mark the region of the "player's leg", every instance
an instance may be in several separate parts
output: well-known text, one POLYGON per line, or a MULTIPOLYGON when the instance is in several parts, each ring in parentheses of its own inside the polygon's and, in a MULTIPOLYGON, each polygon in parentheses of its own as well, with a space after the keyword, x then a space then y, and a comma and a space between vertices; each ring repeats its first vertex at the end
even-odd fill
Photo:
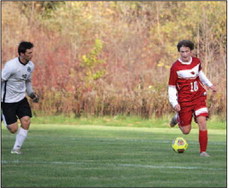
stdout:
POLYGON ((16 103, 1 103, 2 113, 2 119, 4 123, 4 124, 10 132, 14 134, 15 133, 17 132, 18 128, 17 120, 16 111, 17 106, 16 103))
POLYGON ((12 152, 13 151, 20 151, 21 148, 26 138, 27 138, 29 126, 30 126, 30 118, 29 116, 25 116, 21 118, 20 121, 21 122, 21 126, 18 130, 17 134, 16 135, 16 139, 14 144, 12 152))
POLYGON ((18 129, 17 119, 16 112, 17 107, 16 103, 1 103, 2 113, 2 119, 4 123, 4 124, 11 133, 16 133, 18 129))
POLYGON ((23 144, 25 139, 26 139, 30 123, 30 117, 26 116, 20 119, 22 127, 21 126, 18 130, 18 123, 16 122, 12 124, 7 124, 7 128, 10 132, 14 134, 14 133, 18 133, 16 134, 16 138, 12 151, 11 149, 11 153, 16 154, 21 154, 20 150, 22 145, 23 144))
POLYGON ((207 110, 205 102, 201 101, 195 111, 195 120, 197 123, 199 127, 199 137, 200 151, 200 155, 203 156, 208 157, 209 155, 205 152, 207 151, 208 139, 207 121, 208 113, 208 108, 207 110))
POLYGON ((174 127, 177 123, 179 126, 179 127, 183 134, 189 134, 191 130, 192 126, 191 128, 191 124, 183 125, 180 124, 180 120, 179 115, 177 112, 171 120, 170 123, 170 127, 174 127))
POLYGON ((179 126, 179 127, 182 132, 182 133, 186 135, 190 133, 191 129, 192 128, 190 124, 189 125, 181 126, 179 126))
MULTIPOLYGON (((17 133, 18 129, 17 117, 16 115, 17 103, 1 103, 2 109, 2 117, 4 124, 6 127, 12 134, 17 133)), ((20 151, 16 151, 12 153, 19 154, 20 154, 20 151)))
POLYGON ((192 107, 189 107, 181 106, 181 109, 178 114, 179 119, 178 117, 179 122, 178 123, 179 127, 183 134, 187 135, 188 134, 189 134, 192 128, 191 124, 192 120, 192 116, 193 112, 192 111, 192 107))
POLYGON ((7 129, 13 134, 15 134, 18 130, 18 123, 16 122, 12 124, 7 124, 7 129))
POLYGON ((24 100, 20 102, 17 111, 17 116, 18 116, 20 120, 21 126, 18 130, 17 134, 16 135, 16 139, 13 148, 11 152, 18 151, 20 151, 23 144, 27 137, 29 128, 30 126, 30 117, 32 117, 32 115, 30 107, 28 103, 27 99, 24 99, 24 100))
POLYGON ((196 118, 197 124, 198 122, 199 130, 199 137, 200 151, 200 155, 203 156, 208 157, 209 155, 205 152, 207 151, 208 139, 208 133, 206 121, 206 117, 204 116, 200 116, 196 118))
POLYGON ((170 127, 173 127, 177 125, 179 121, 179 117, 177 112, 172 118, 170 122, 170 127))

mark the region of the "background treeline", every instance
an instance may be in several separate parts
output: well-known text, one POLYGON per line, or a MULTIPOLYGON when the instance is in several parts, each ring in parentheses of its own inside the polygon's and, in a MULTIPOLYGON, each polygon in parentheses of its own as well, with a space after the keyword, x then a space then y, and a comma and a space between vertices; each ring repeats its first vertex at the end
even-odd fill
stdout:
POLYGON ((136 115, 147 118, 153 115, 160 116, 167 113, 171 113, 171 108, 168 102, 167 93, 167 86, 170 65, 179 57, 176 47, 178 40, 187 39, 194 41, 196 46, 194 54, 202 60, 204 72, 213 83, 217 85, 218 92, 215 96, 209 91, 208 103, 211 114, 226 115, 226 2, 220 1, 202 1, 198 2, 184 1, 159 1, 151 2, 129 1, 78 2, 70 1, 61 2, 43 1, 22 1, 18 2, 2 2, 2 64, 17 55, 17 45, 22 40, 32 41, 35 45, 33 62, 37 65, 33 78, 34 87, 41 97, 41 103, 32 105, 36 114, 72 114, 77 117, 84 115, 114 115, 118 114, 129 115, 136 115))

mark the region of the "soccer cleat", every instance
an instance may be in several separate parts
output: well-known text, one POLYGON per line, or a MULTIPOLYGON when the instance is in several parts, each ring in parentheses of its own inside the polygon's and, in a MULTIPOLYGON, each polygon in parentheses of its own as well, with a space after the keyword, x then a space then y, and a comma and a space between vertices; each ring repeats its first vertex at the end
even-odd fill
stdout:
POLYGON ((178 122, 177 120, 177 116, 175 116, 171 119, 170 123, 170 127, 174 127, 178 122))
POLYGON ((202 157, 210 157, 210 155, 206 152, 201 152, 200 155, 202 157))
POLYGON ((19 149, 12 149, 11 152, 11 154, 18 154, 18 155, 22 154, 21 150, 19 149))

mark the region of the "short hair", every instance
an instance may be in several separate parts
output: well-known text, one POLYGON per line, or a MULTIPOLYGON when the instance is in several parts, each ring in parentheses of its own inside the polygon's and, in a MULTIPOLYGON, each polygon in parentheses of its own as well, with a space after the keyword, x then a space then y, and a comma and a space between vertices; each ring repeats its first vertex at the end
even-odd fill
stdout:
POLYGON ((27 49, 30 49, 34 47, 33 43, 25 41, 24 41, 20 42, 20 43, 18 47, 18 53, 20 56, 20 53, 25 53, 27 49))
POLYGON ((189 49, 192 50, 194 49, 194 43, 189 40, 184 40, 180 41, 177 45, 177 48, 179 52, 180 50, 180 49, 182 46, 187 47, 191 48, 189 49))

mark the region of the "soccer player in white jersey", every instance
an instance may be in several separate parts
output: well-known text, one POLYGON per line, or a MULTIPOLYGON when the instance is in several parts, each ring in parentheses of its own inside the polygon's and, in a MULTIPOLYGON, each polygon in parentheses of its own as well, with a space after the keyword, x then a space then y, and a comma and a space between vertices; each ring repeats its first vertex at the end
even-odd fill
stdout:
POLYGON ((174 109, 177 113, 172 119, 169 126, 174 127, 178 123, 179 127, 183 134, 187 134, 191 131, 191 127, 192 117, 194 117, 199 127, 199 138, 200 152, 200 156, 209 157, 209 155, 206 151, 208 142, 208 134, 206 121, 208 116, 208 110, 206 104, 206 91, 204 85, 212 90, 216 93, 216 87, 211 83, 203 72, 201 67, 201 63, 199 59, 192 56, 192 50, 194 49, 194 45, 191 41, 187 40, 181 40, 177 45, 178 52, 180 53, 180 57, 172 66, 170 70, 169 86, 168 89, 169 101, 174 109))
POLYGON ((12 133, 16 133, 16 139, 13 147, 11 151, 12 154, 21 154, 21 148, 27 136, 30 124, 30 119, 32 115, 31 109, 26 97, 26 92, 29 97, 33 99, 33 102, 38 102, 39 98, 33 90, 31 82, 31 75, 34 69, 34 65, 31 60, 33 55, 33 43, 24 41, 19 44, 18 48, 18 52, 19 56, 5 63, 3 70, 2 68, 1 81, 2 90, 1 93, 1 98, 2 118, 9 131, 12 133), (17 119, 20 119, 21 127, 18 127, 17 119))

